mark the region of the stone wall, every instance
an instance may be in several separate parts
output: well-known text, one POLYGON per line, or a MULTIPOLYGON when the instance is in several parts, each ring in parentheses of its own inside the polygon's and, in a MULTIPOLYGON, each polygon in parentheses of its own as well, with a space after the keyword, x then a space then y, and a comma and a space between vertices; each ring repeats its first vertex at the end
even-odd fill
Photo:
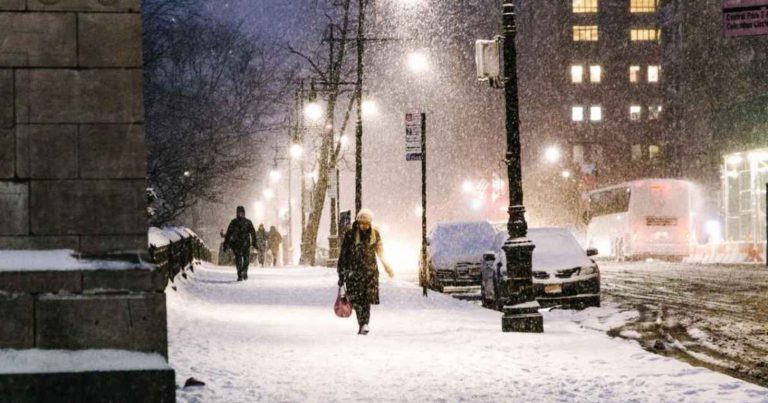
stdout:
POLYGON ((71 249, 89 254, 146 249, 145 189, 146 155, 144 144, 140 0, 0 0, 0 218, 0 249, 71 249))

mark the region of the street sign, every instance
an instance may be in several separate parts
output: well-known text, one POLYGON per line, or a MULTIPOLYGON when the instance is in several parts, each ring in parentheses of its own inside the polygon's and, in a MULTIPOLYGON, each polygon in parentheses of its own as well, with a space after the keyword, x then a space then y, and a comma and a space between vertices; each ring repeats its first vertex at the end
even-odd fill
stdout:
POLYGON ((749 36, 768 35, 768 0, 724 0, 723 5, 723 28, 724 36, 728 38, 749 36))
POLYGON ((416 112, 410 112, 405 114, 406 152, 406 161, 420 161, 423 156, 421 137, 422 136, 421 129, 421 124, 420 113, 416 112))

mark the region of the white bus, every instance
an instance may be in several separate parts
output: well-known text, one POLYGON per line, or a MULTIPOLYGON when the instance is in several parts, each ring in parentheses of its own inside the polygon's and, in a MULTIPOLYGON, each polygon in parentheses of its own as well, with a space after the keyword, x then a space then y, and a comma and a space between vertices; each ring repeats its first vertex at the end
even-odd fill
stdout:
POLYGON ((589 203, 587 237, 588 248, 597 248, 600 257, 613 257, 619 260, 656 257, 676 260, 688 255, 692 237, 694 205, 697 201, 695 185, 688 181, 672 179, 644 179, 595 190, 589 193, 589 203))

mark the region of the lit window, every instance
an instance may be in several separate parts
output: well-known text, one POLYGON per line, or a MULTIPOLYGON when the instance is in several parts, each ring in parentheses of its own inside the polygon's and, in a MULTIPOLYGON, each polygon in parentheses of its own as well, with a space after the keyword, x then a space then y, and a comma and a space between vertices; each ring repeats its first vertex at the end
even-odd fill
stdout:
POLYGON ((580 106, 576 106, 572 107, 572 121, 576 122, 580 122, 584 120, 584 107, 580 106))
POLYGON ((602 120, 602 107, 600 106, 591 106, 590 109, 590 121, 596 122, 602 120))
POLYGON ((658 4, 658 0, 630 0, 630 10, 632 13, 636 13, 655 12, 658 4))
POLYGON ((599 65, 594 65, 590 66, 590 82, 595 83, 600 83, 601 81, 601 66, 599 65))
POLYGON ((648 147, 649 153, 649 159, 652 160, 657 160, 660 156, 661 150, 659 146, 657 145, 651 145, 648 147))
POLYGON ((638 66, 634 65, 629 67, 630 82, 633 83, 638 83, 640 78, 640 66, 638 66))
POLYGON ((660 119, 662 110, 662 105, 653 105, 648 107, 648 119, 651 120, 656 120, 660 119))
POLYGON ((631 159, 634 161, 638 161, 642 159, 642 146, 640 145, 632 145, 631 148, 631 159))
POLYGON ((582 83, 583 79, 584 67, 580 65, 575 65, 571 66, 571 77, 572 83, 582 83))
POLYGON ((648 82, 655 83, 659 82, 660 76, 660 70, 661 70, 660 66, 656 65, 652 66, 648 66, 648 82))
POLYGON ((584 146, 580 145, 575 145, 573 148, 573 162, 576 163, 580 164, 584 163, 584 146))
POLYGON ((631 41, 658 41, 660 38, 660 29, 631 29, 631 41))
POLYGON ((572 4, 574 13, 594 13, 598 11, 598 0, 573 0, 572 4))
POLYGON ((630 106, 630 120, 633 121, 638 121, 641 119, 642 107, 638 105, 634 105, 630 106))
POLYGON ((598 41, 598 26, 573 26, 573 41, 598 41))

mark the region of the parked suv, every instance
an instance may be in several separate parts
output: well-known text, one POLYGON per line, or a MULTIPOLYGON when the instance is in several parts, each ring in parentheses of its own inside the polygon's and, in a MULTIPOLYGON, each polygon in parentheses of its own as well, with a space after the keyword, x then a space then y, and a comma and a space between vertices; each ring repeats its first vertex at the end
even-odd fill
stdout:
POLYGON ((491 223, 484 221, 475 221, 473 222, 456 222, 438 223, 431 232, 428 238, 428 261, 430 273, 430 288, 442 292, 444 287, 459 286, 480 286, 482 273, 483 254, 494 249, 497 232, 491 223))
MULTIPOLYGON (((591 306, 600 306, 600 276, 599 267, 590 257, 597 254, 597 250, 592 249, 585 251, 569 231, 564 228, 530 228, 527 236, 534 244, 532 263, 534 294, 541 306, 545 307, 558 305, 569 308, 583 308, 591 306)), ((488 260, 483 267, 481 289, 483 306, 501 310, 506 300, 505 290, 501 286, 506 278, 506 258, 502 247, 507 238, 506 232, 500 232, 493 253, 486 255, 488 260)))

